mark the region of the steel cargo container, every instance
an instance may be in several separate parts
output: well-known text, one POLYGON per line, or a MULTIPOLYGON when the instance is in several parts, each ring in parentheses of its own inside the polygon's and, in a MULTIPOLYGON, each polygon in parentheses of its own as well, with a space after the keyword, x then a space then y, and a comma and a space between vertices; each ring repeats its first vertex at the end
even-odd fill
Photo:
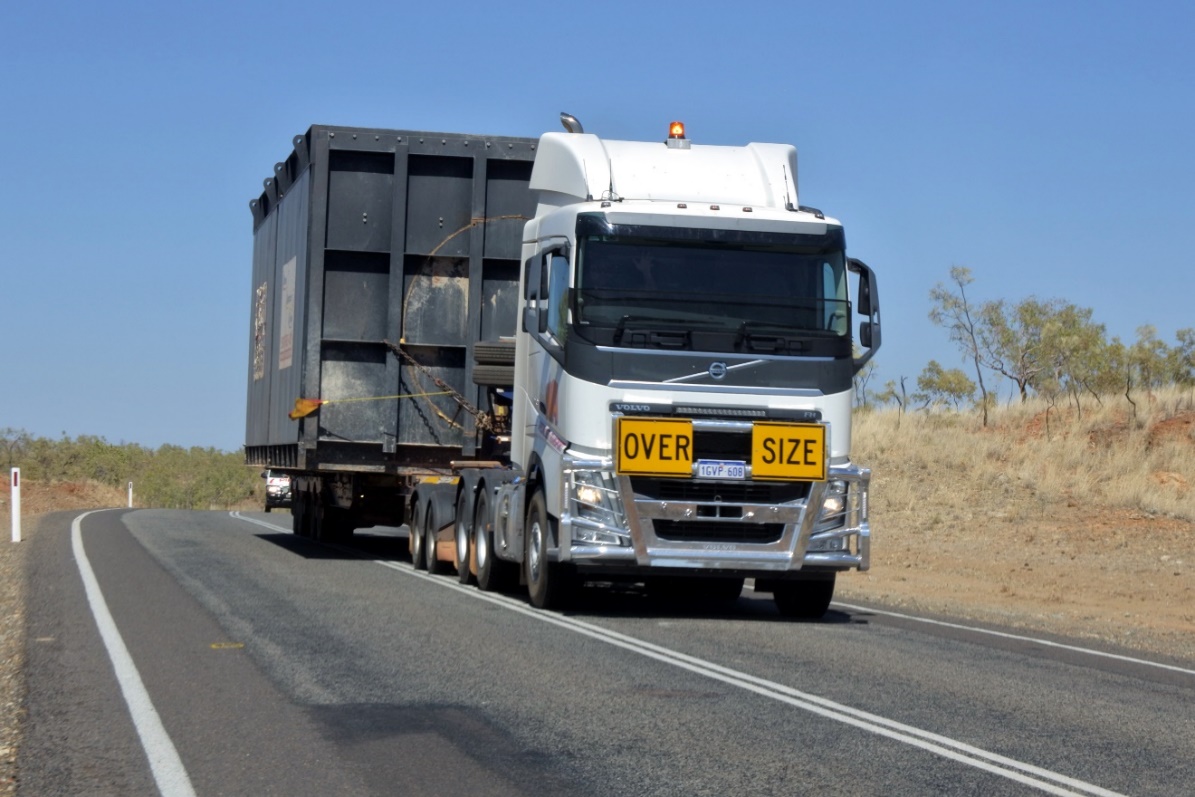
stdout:
POLYGON ((248 464, 301 471, 337 470, 398 473, 410 469, 446 467, 451 460, 474 457, 479 446, 475 419, 433 381, 438 379, 476 407, 481 405, 486 392, 473 384, 473 345, 515 334, 522 229, 536 208, 528 186, 536 145, 536 139, 322 126, 315 126, 293 140, 294 147, 251 203, 254 235, 246 439, 248 464), (294 421, 288 415, 300 397, 330 401, 317 412, 294 421), (397 355, 392 344, 399 344, 410 360, 397 355))

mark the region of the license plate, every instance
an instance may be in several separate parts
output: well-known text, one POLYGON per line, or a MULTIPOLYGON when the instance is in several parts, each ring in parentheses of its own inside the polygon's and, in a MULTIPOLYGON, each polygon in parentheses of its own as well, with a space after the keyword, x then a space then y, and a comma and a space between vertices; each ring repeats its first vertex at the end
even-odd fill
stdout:
POLYGON ((691 476, 693 461, 693 432, 691 420, 685 419, 618 417, 616 424, 616 469, 618 473, 632 475, 691 476))
POLYGON ((824 481, 827 477, 826 437, 825 426, 816 424, 772 423, 757 422, 753 425, 752 438, 752 474, 754 479, 824 481))
POLYGON ((728 480, 746 480, 746 463, 742 461, 708 460, 698 460, 698 478, 728 480))

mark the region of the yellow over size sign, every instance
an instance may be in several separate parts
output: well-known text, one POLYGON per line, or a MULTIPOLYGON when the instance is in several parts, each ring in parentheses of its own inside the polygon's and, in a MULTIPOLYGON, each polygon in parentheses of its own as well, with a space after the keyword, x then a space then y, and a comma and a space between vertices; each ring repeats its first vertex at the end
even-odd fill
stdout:
POLYGON ((752 476, 756 479, 800 481, 822 481, 827 478, 825 426, 814 424, 762 423, 757 422, 752 429, 752 476))
POLYGON ((616 427, 616 469, 619 474, 639 475, 691 476, 693 464, 693 432, 691 420, 683 419, 647 419, 618 417, 616 427))

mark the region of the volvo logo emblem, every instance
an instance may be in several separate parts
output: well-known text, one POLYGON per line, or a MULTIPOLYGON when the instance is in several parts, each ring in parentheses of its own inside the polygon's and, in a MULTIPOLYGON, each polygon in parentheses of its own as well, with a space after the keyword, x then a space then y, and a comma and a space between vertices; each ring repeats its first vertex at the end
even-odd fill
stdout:
POLYGON ((722 380, 726 375, 728 371, 727 363, 723 362, 714 362, 709 367, 708 372, 711 378, 718 380, 722 380))

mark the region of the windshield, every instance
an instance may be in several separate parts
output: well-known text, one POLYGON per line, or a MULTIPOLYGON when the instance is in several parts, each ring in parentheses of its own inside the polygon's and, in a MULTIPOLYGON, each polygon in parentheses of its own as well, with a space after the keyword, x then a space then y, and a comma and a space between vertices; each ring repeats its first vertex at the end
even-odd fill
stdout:
POLYGON ((590 235, 579 240, 575 300, 575 318, 578 334, 594 343, 617 346, 699 349, 713 351, 767 351, 840 355, 843 348, 849 353, 849 313, 845 259, 840 237, 800 236, 801 243, 792 242, 798 236, 771 236, 761 233, 736 241, 674 240, 622 235, 590 235))

